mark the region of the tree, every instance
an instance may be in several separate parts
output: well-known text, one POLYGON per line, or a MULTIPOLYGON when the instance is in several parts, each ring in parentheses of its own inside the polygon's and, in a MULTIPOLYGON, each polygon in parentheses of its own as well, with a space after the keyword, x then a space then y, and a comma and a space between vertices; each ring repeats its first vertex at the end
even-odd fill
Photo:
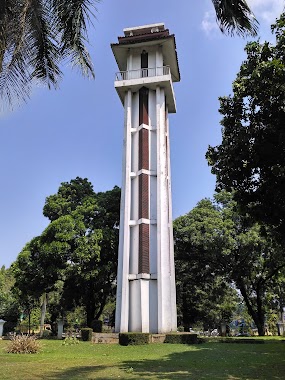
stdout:
POLYGON ((174 222, 175 259, 178 315, 182 320, 185 331, 189 331, 189 327, 198 323, 202 323, 205 330, 213 329, 220 325, 222 321, 230 323, 232 314, 236 308, 238 300, 238 295, 221 271, 219 265, 217 265, 218 255, 226 248, 225 228, 221 213, 212 203, 209 199, 204 199, 191 211, 188 214, 178 217, 174 222))
POLYGON ((100 317, 105 305, 114 294, 114 284, 116 275, 117 263, 119 213, 120 203, 120 189, 115 186, 113 190, 102 193, 95 194, 92 185, 88 180, 77 177, 69 182, 62 183, 57 193, 47 197, 43 212, 52 221, 41 235, 27 244, 14 265, 14 271, 16 279, 16 286, 22 294, 30 295, 33 299, 37 299, 47 293, 53 292, 58 288, 59 282, 62 282, 61 299, 60 304, 67 310, 71 310, 78 306, 84 306, 87 318, 87 325, 91 325, 92 320, 100 317))
POLYGON ((62 74, 60 67, 61 62, 69 59, 72 65, 79 67, 84 75, 95 77, 91 61, 84 42, 88 42, 87 25, 94 17, 95 5, 99 0, 2 0, 0 6, 0 97, 11 104, 15 98, 20 100, 28 98, 32 82, 36 80, 49 88, 57 87, 62 74))
POLYGON ((29 316, 32 310, 36 305, 40 304, 41 308, 40 334, 42 334, 44 325, 47 303, 47 294, 55 290, 57 281, 61 279, 63 275, 63 271, 66 266, 66 262, 70 248, 69 242, 71 237, 75 234, 73 221, 67 217, 55 222, 54 224, 48 226, 42 235, 31 240, 24 248, 11 267, 15 278, 14 288, 22 308, 26 310, 29 316))
POLYGON ((268 306, 268 293, 275 289, 281 276, 284 276, 285 262, 282 246, 278 245, 267 230, 260 234, 261 227, 257 224, 250 226, 245 218, 238 213, 236 203, 232 199, 232 195, 223 192, 215 196, 215 203, 208 200, 201 201, 191 212, 180 218, 175 223, 175 238, 178 257, 187 262, 192 272, 196 273, 195 279, 204 281, 206 285, 209 278, 221 277, 225 283, 232 284, 240 291, 249 312, 257 327, 259 335, 265 335, 265 319, 268 306))
MULTIPOLYGON (((117 271, 117 260, 119 229, 120 189, 116 186, 113 190, 102 193, 96 195, 98 206, 96 210, 96 215, 93 214, 89 221, 89 227, 93 234, 86 240, 86 235, 83 240, 78 240, 78 245, 72 257, 72 265, 69 269, 65 283, 64 292, 64 296, 72 295, 73 301, 78 305, 82 305, 86 306, 87 325, 90 326, 93 319, 98 319, 102 313, 107 302, 114 297, 115 286, 115 282, 117 271), (93 257, 95 250, 89 240, 96 242, 99 234, 99 241, 98 245, 99 253, 96 259, 93 257), (86 292, 82 292, 82 288, 85 288, 86 292)), ((81 212, 80 206, 78 211, 81 212)))
POLYGON ((10 268, 6 269, 4 265, 0 270, 0 319, 4 319, 6 322, 4 325, 4 333, 11 331, 13 331, 17 323, 20 313, 20 306, 15 296, 12 291, 12 288, 14 283, 14 279, 13 274, 10 268))
POLYGON ((93 210, 96 202, 95 199, 95 195, 92 184, 88 180, 78 177, 69 182, 65 182, 61 183, 57 193, 46 198, 45 204, 43 210, 43 214, 51 221, 55 220, 62 216, 71 215, 69 214, 73 212, 80 206, 86 206, 87 200, 91 208, 91 214, 93 210))
POLYGON ((234 197, 243 213, 251 216, 253 222, 259 222, 272 227, 284 243, 285 229, 285 155, 284 149, 285 139, 284 123, 285 117, 284 103, 285 99, 285 85, 284 81, 285 65, 285 13, 280 18, 272 28, 276 36, 276 41, 275 45, 268 43, 252 42, 246 45, 247 58, 242 64, 236 79, 233 83, 233 94, 229 96, 220 98, 220 112, 223 117, 221 121, 222 129, 222 143, 215 147, 209 147, 206 156, 212 169, 212 173, 216 175, 216 190, 234 191, 234 197))
POLYGON ((194 325, 203 325, 203 330, 212 330, 221 326, 222 321, 229 325, 231 321, 239 299, 237 291, 220 275, 212 273, 205 274, 205 268, 201 268, 199 261, 195 259, 189 251, 189 259, 179 259, 179 250, 176 257, 176 287, 177 293, 178 325, 182 325, 185 331, 189 331, 189 328, 194 325))
MULTIPOLYGON (((57 88, 62 75, 60 67, 62 61, 70 60, 73 66, 78 66, 84 75, 94 77, 93 66, 85 45, 88 40, 87 25, 93 21, 96 4, 101 0, 2 0, 0 4, 0 97, 11 105, 17 100, 26 100, 29 95, 32 83, 36 80, 49 88, 57 88)), ((231 35, 235 31, 239 34, 256 34, 256 27, 257 23, 245 0, 234 1, 230 0, 212 0, 220 27, 223 32, 228 31, 231 35)))
POLYGON ((49 217, 52 223, 67 214, 73 218, 77 225, 82 224, 82 233, 76 235, 69 256, 69 264, 65 272, 65 278, 63 292, 63 302, 68 309, 74 305, 82 305, 86 308, 87 326, 91 325, 92 320, 99 318, 106 304, 114 295, 115 282, 117 269, 118 235, 120 207, 120 189, 116 186, 111 191, 95 193, 91 184, 87 179, 77 178, 69 183, 62 183, 57 193, 47 198, 44 208, 44 215, 49 217))

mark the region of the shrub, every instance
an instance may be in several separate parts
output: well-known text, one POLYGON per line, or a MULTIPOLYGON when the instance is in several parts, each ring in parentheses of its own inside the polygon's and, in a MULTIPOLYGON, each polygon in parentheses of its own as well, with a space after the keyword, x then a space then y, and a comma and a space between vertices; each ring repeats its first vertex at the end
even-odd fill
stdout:
POLYGON ((164 343, 183 344, 196 344, 198 343, 197 334, 189 334, 185 333, 180 334, 178 333, 176 334, 166 334, 165 342, 164 343))
POLYGON ((48 339, 53 338, 52 333, 53 332, 49 330, 45 330, 42 332, 42 336, 40 338, 44 339, 48 339))
POLYGON ((93 329, 91 328, 82 328, 81 331, 81 336, 83 341, 91 341, 92 339, 92 335, 93 329))
POLYGON ((31 354, 33 353, 37 353, 40 351, 41 347, 40 343, 37 341, 35 336, 23 335, 17 335, 11 337, 11 341, 8 344, 6 351, 9 353, 23 354, 27 353, 31 354))
POLYGON ((102 331, 103 322, 100 320, 93 320, 91 324, 91 326, 94 332, 98 332, 101 333, 102 331))
POLYGON ((119 344, 124 346, 133 345, 141 345, 148 344, 150 339, 150 334, 148 333, 120 333, 119 336, 119 344))
POLYGON ((72 345, 79 344, 79 340, 75 337, 77 336, 69 336, 67 337, 63 340, 62 345, 66 346, 67 345, 72 345))

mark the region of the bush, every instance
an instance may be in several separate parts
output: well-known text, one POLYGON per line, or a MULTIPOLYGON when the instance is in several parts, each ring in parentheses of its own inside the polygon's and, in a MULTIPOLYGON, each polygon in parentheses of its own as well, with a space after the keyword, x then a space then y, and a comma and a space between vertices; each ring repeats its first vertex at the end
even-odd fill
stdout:
POLYGON ((91 326, 93 330, 93 332, 97 332, 101 333, 102 332, 103 322, 100 320, 93 320, 91 324, 91 326))
POLYGON ((119 344, 124 346, 133 345, 140 345, 149 344, 150 336, 150 334, 148 333, 120 333, 119 336, 119 344))
POLYGON ((178 333, 176 334, 166 334, 166 337, 164 343, 181 344, 196 344, 198 343, 197 334, 189 334, 185 333, 180 334, 178 333))
POLYGON ((79 341, 75 336, 71 337, 73 336, 69 336, 67 337, 63 340, 62 345, 66 346, 69 345, 74 345, 79 344, 79 341))
POLYGON ((48 339, 53 338, 52 335, 52 331, 48 330, 44 330, 42 333, 42 336, 39 338, 44 339, 48 339))
POLYGON ((81 336, 83 341, 92 341, 92 335, 93 329, 91 328, 82 328, 81 331, 81 336))
POLYGON ((25 354, 30 353, 28 354, 37 353, 40 351, 41 347, 40 343, 37 341, 35 336, 21 335, 16 335, 18 336, 13 336, 11 337, 11 341, 9 342, 7 347, 6 350, 8 353, 25 354))

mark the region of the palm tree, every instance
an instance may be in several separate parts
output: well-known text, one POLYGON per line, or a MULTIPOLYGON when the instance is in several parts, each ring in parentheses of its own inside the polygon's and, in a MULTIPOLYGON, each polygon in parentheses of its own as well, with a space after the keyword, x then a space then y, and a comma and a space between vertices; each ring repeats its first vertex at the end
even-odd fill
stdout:
MULTIPOLYGON (((74 65, 80 68, 82 73, 87 76, 94 77, 94 73, 90 57, 85 47, 85 43, 88 42, 87 25, 95 18, 96 4, 101 0, 0 0, 0 95, 1 103, 11 105, 18 101, 28 99, 32 83, 36 80, 50 88, 57 87, 62 75, 60 65, 63 60, 68 60, 74 65)), ((232 34, 235 30, 238 34, 256 33, 256 22, 245 0, 212 0, 220 27, 223 33, 227 31, 232 34)))
POLYGON ((36 80, 50 88, 57 87, 62 74, 60 67, 61 62, 68 60, 74 66, 79 67, 82 73, 87 76, 94 77, 94 72, 90 57, 85 47, 85 42, 88 41, 87 34, 87 25, 94 17, 95 5, 100 0, 0 0, 0 95, 2 106, 4 102, 12 105, 18 100, 26 100, 29 96, 32 83, 36 80))
POLYGON ((236 32, 239 35, 244 35, 249 34, 253 36, 257 35, 257 27, 258 23, 255 17, 247 4, 246 0, 212 0, 215 10, 218 24, 220 28, 223 33, 228 33, 232 35, 236 32))

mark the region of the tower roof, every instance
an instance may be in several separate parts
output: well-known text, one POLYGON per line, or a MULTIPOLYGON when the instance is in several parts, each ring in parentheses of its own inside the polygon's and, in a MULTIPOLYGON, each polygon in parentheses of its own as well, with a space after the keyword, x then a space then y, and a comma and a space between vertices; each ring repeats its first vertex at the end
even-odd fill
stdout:
POLYGON ((126 28, 123 30, 124 36, 118 38, 118 43, 112 43, 111 47, 120 71, 126 71, 127 58, 129 49, 150 46, 161 46, 164 59, 164 64, 170 67, 173 82, 180 81, 180 75, 174 34, 170 34, 168 29, 165 29, 164 23, 157 23, 155 24, 145 25, 141 26, 126 28))

